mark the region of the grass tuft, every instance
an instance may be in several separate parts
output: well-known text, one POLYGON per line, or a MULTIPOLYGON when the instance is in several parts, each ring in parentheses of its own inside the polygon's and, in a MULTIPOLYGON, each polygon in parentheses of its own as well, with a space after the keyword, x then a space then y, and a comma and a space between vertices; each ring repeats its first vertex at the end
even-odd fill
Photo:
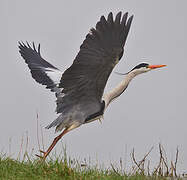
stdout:
MULTIPOLYGON (((177 165, 179 153, 178 147, 176 151, 175 161, 168 161, 163 146, 159 143, 159 161, 156 167, 151 171, 150 164, 150 160, 148 160, 148 157, 152 151, 153 147, 139 160, 137 160, 134 148, 132 151, 131 157, 133 164, 131 171, 127 173, 123 167, 122 159, 120 159, 120 168, 114 166, 111 162, 111 167, 107 169, 101 168, 97 165, 93 166, 89 158, 88 162, 85 158, 84 163, 80 163, 78 160, 74 159, 73 160, 67 155, 66 150, 66 146, 63 146, 62 157, 56 154, 55 154, 52 159, 50 155, 46 161, 42 161, 33 156, 33 150, 28 154, 28 141, 29 143, 28 132, 26 135, 26 142, 24 147, 24 138, 22 137, 20 148, 17 159, 16 160, 5 154, 1 153, 0 156, 0 180, 8 179, 13 180, 35 180, 39 180, 43 179, 48 180, 55 180, 59 179, 68 180, 107 180, 169 180, 182 179, 180 175, 177 172, 177 165)), ((41 128, 42 145, 40 145, 39 133, 37 133, 38 147, 44 149, 43 133, 41 128)), ((186 172, 183 176, 184 179, 187 180, 186 172)), ((11 145, 10 147, 9 154, 11 154, 11 145)), ((38 114, 37 117, 38 120, 38 114)), ((36 126, 39 127, 39 125, 36 126)))
POLYGON ((71 163, 73 162, 69 159, 67 162, 67 158, 52 160, 52 159, 45 162, 40 160, 36 160, 30 161, 31 160, 23 161, 15 160, 8 157, 0 157, 0 179, 15 179, 13 180, 20 179, 18 180, 25 179, 23 180, 28 179, 28 180, 35 179, 39 180, 42 179, 46 179, 44 180, 51 179, 49 180, 58 179, 73 180, 71 179, 82 180, 93 179, 93 180, 97 179, 102 180, 146 180, 144 179, 153 180, 163 180, 174 179, 174 176, 170 177, 168 176, 164 176, 154 173, 156 174, 149 175, 143 174, 142 171, 137 170, 135 173, 131 174, 127 174, 123 172, 121 173, 116 170, 114 166, 110 169, 105 170, 103 169, 99 169, 95 167, 83 166, 82 168, 81 164, 77 163, 76 165, 71 163))

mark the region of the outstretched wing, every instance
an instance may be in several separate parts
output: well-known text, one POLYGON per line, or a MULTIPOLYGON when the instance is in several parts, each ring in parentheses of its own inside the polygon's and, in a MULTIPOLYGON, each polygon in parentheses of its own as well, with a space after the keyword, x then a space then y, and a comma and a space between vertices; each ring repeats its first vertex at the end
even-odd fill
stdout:
POLYGON ((46 85, 46 88, 48 88, 57 93, 58 93, 62 90, 56 86, 60 83, 61 75, 62 77, 62 72, 58 69, 46 61, 41 57, 40 50, 40 44, 38 45, 38 49, 36 49, 34 42, 32 48, 28 43, 26 44, 19 42, 19 51, 21 55, 25 61, 27 63, 30 70, 33 78, 39 83, 43 85, 46 85))
POLYGON ((128 13, 125 13, 121 19, 121 11, 116 16, 114 21, 112 13, 109 13, 107 20, 104 16, 101 17, 99 22, 96 24, 96 28, 92 28, 80 48, 80 50, 73 63, 63 74, 59 86, 61 88, 63 88, 62 92, 65 95, 61 98, 57 99, 57 113, 62 112, 66 107, 77 104, 81 104, 86 109, 88 105, 92 104, 92 108, 95 104, 95 112, 101 105, 101 101, 103 93, 105 86, 110 74, 115 66, 119 61, 123 55, 124 47, 126 40, 131 24, 133 17, 128 18, 128 13))

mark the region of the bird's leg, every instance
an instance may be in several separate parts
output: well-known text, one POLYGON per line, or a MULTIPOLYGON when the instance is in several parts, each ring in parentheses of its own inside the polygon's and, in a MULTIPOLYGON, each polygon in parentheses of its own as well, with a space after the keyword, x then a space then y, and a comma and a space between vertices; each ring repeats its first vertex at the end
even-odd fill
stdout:
POLYGON ((56 144, 62 137, 63 136, 68 132, 71 130, 68 128, 64 129, 64 130, 61 134, 54 138, 53 142, 52 143, 49 147, 46 152, 40 150, 41 153, 43 153, 43 156, 37 155, 36 153, 36 156, 41 158, 41 159, 45 160, 46 158, 49 154, 56 144))

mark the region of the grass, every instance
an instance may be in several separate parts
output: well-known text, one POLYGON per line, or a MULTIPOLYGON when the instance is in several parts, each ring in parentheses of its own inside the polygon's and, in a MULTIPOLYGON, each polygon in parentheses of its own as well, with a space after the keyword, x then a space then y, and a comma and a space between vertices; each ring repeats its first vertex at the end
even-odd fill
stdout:
MULTIPOLYGON (((28 148, 28 134, 26 140, 25 151, 23 146, 24 144, 24 138, 22 138, 21 143, 20 150, 18 154, 17 160, 16 160, 6 155, 0 154, 0 180, 55 180, 59 179, 66 180, 113 180, 170 180, 179 179, 180 175, 177 174, 177 168, 178 156, 179 152, 177 147, 175 161, 168 161, 163 146, 159 143, 159 159, 158 163, 154 169, 150 171, 150 163, 147 157, 148 157, 151 152, 153 147, 144 155, 142 159, 137 160, 134 148, 131 154, 133 165, 130 172, 125 171, 122 165, 122 161, 120 161, 120 168, 115 167, 112 163, 110 168, 106 169, 101 168, 90 164, 93 164, 89 161, 82 164, 76 160, 73 160, 67 156, 66 147, 63 147, 63 156, 61 157, 54 155, 52 160, 50 158, 46 161, 42 161, 31 154, 30 156, 27 150, 28 148)), ((39 138, 38 134, 38 144, 40 150, 41 148, 39 138)), ((182 176, 187 180, 187 174, 182 176)), ((42 135, 42 146, 43 144, 43 133, 42 135)))
POLYGON ((149 171, 149 160, 147 163, 147 158, 152 150, 153 148, 150 149, 140 161, 136 161, 134 148, 131 154, 132 161, 134 162, 134 166, 132 167, 132 171, 128 173, 123 170, 122 166, 118 169, 111 164, 111 169, 106 169, 98 168, 98 166, 92 166, 88 165, 86 161, 83 165, 76 160, 72 160, 68 158, 66 153, 66 149, 64 149, 64 154, 62 158, 58 157, 54 158, 56 160, 50 159, 47 161, 42 161, 39 159, 33 159, 31 155, 31 158, 26 151, 23 155, 23 159, 21 162, 20 157, 16 160, 1 154, 0 159, 0 180, 32 180, 54 180, 60 179, 67 180, 87 180, 91 179, 96 180, 153 180, 170 180, 179 179, 179 175, 177 175, 176 168, 177 161, 178 157, 178 148, 176 154, 176 158, 175 162, 168 163, 165 156, 163 147, 159 143, 160 159, 158 164, 153 171, 149 171))
POLYGON ((32 180, 48 179, 52 180, 61 179, 70 180, 74 179, 79 180, 77 179, 84 180, 91 179, 96 180, 94 179, 105 180, 119 180, 125 179, 132 180, 141 180, 145 179, 156 180, 163 180, 167 178, 156 175, 153 175, 149 176, 138 173, 138 172, 132 175, 128 175, 124 173, 119 173, 114 170, 103 170, 95 168, 89 168, 85 167, 77 166, 73 168, 68 164, 66 160, 64 161, 56 159, 55 161, 51 160, 47 162, 36 161, 30 161, 22 162, 8 158, 0 158, 0 179, 10 179, 15 180, 20 179, 18 180, 24 179, 29 180, 34 179, 32 180))

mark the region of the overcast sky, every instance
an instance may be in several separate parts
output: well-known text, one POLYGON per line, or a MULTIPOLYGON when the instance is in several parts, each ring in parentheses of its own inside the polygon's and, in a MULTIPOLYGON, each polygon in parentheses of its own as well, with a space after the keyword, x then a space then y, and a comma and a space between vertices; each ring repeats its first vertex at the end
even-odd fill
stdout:
MULTIPOLYGON (((186 76, 187 61, 186 57, 187 47, 187 12, 186 10, 187 4, 186 0, 157 0, 153 1, 147 0, 121 0, 117 1, 109 0, 98 0, 90 1, 86 0, 78 1, 60 1, 34 0, 30 1, 22 0, 0 0, 0 47, 1 51, 0 56, 1 63, 0 80, 1 84, 0 103, 1 120, 0 133, 0 151, 9 153, 9 144, 11 144, 11 153, 15 158, 19 152, 22 136, 26 137, 28 131, 30 152, 34 147, 34 153, 38 153, 37 136, 37 128, 36 111, 39 115, 39 123, 43 129, 45 148, 49 145, 55 136, 54 129, 47 130, 43 128, 56 118, 55 109, 55 98, 54 94, 35 82, 32 78, 26 65, 18 52, 17 42, 21 40, 30 42, 41 43, 41 53, 44 58, 63 71, 70 66, 78 51, 80 45, 84 39, 90 28, 95 26, 101 15, 107 16, 111 10, 114 14, 120 11, 124 13, 128 11, 129 15, 134 14, 134 18, 126 44, 124 56, 114 70, 115 71, 124 73, 128 71, 140 62, 147 62, 151 64, 167 64, 167 67, 153 71, 140 75, 133 80, 123 95, 111 104, 105 113, 102 125, 97 121, 84 125, 77 129, 66 135, 62 141, 67 147, 68 154, 72 157, 78 159, 89 158, 96 159, 100 162, 107 164, 111 162, 118 163, 120 156, 124 160, 129 158, 131 150, 134 146, 138 158, 142 157, 153 145, 154 149, 150 156, 151 162, 159 162, 158 143, 161 142, 164 146, 168 156, 168 160, 174 160, 176 147, 179 146, 179 167, 181 172, 185 172, 187 165, 187 142, 186 95, 187 89, 186 76)), ((109 79, 106 90, 111 89, 125 77, 112 73, 109 79)), ((58 143, 55 151, 60 152, 62 148, 62 143, 58 143)))

